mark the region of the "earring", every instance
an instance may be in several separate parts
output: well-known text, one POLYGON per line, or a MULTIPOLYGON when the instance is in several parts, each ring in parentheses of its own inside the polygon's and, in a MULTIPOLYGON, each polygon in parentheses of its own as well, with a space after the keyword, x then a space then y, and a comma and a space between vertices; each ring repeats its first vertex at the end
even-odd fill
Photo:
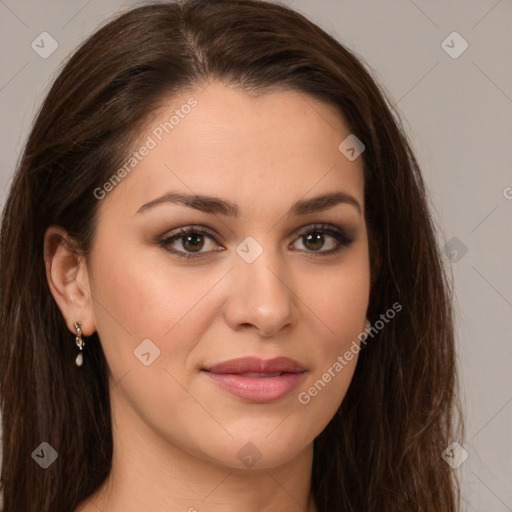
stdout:
POLYGON ((81 323, 79 322, 74 322, 74 326, 77 332, 77 336, 75 338, 76 345, 77 345, 80 351, 77 356, 75 362, 78 367, 82 366, 83 362, 83 355, 82 351, 85 343, 83 339, 82 338, 81 323))

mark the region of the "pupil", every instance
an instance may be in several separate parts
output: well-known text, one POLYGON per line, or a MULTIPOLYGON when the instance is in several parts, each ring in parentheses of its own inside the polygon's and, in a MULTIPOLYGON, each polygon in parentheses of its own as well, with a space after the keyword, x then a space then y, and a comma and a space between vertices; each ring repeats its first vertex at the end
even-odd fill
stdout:
POLYGON ((314 233, 316 234, 308 234, 306 237, 306 243, 313 243, 314 247, 310 247, 314 250, 320 249, 323 244, 323 235, 319 233, 314 233))
POLYGON ((199 251, 202 247, 201 239, 202 235, 195 235, 191 234, 193 235, 187 235, 183 244, 185 249, 190 249, 194 250, 199 249, 199 251), (187 248, 184 244, 189 244, 193 246, 200 245, 200 247, 192 247, 187 248))

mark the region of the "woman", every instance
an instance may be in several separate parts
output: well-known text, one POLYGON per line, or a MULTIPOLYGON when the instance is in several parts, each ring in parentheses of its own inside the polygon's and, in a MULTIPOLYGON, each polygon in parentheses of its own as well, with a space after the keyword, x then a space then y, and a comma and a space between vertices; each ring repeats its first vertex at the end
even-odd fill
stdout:
POLYGON ((189 1, 152 4, 130 10, 102 27, 77 50, 56 79, 35 121, 4 208, 0 259, 1 311, 0 365, 3 432, 2 485, 5 511, 260 511, 456 511, 459 503, 457 480, 441 454, 454 439, 461 441, 462 423, 457 421, 456 378, 450 286, 443 267, 420 171, 394 111, 358 59, 329 35, 297 13, 281 5, 250 0, 189 1))

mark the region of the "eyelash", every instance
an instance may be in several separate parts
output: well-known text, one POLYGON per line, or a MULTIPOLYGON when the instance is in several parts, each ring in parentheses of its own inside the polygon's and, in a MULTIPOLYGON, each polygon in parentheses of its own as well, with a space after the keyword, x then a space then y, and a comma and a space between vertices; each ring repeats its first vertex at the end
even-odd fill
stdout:
MULTIPOLYGON (((325 234, 333 237, 337 242, 337 247, 328 251, 304 251, 312 253, 316 256, 330 256, 336 254, 344 247, 348 247, 355 239, 346 235, 345 232, 328 224, 314 224, 300 230, 296 240, 310 233, 325 234)), ((209 252, 215 252, 211 251, 193 253, 188 253, 171 249, 169 245, 176 241, 181 239, 190 234, 197 234, 204 235, 212 239, 217 243, 214 234, 205 228, 190 226, 189 227, 179 228, 173 233, 159 240, 158 244, 166 250, 180 257, 187 259, 202 257, 209 252)))

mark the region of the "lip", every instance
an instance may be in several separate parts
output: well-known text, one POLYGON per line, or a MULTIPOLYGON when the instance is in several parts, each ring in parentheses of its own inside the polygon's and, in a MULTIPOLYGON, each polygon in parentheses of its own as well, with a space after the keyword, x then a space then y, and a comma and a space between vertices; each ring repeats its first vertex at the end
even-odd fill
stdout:
POLYGON ((245 357, 222 362, 202 369, 202 372, 220 388, 246 401, 254 403, 266 403, 278 400, 289 394, 300 382, 306 372, 305 368, 298 362, 286 357, 278 357, 268 360, 264 360, 257 357, 245 357))

